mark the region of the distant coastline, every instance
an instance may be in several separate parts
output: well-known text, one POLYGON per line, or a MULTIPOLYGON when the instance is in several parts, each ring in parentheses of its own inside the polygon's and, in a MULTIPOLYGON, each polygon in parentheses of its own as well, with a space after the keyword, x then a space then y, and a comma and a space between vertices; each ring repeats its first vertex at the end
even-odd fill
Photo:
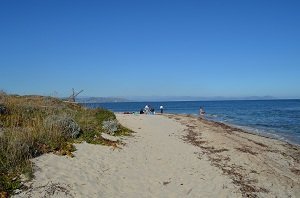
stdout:
POLYGON ((294 97, 286 98, 282 97, 282 98, 278 97, 268 96, 261 96, 239 97, 224 97, 220 96, 214 97, 204 97, 182 96, 143 96, 121 97, 95 97, 91 96, 93 97, 79 97, 76 102, 83 103, 105 103, 126 102, 170 102, 201 101, 242 101, 247 100, 245 101, 258 100, 299 100, 300 98, 294 97))
POLYGON ((281 99, 276 97, 270 96, 254 96, 238 97, 234 97, 214 96, 210 97, 192 96, 133 96, 131 97, 127 97, 128 100, 133 101, 139 102, 148 101, 158 102, 165 101, 218 101, 237 100, 272 100, 281 99))
POLYGON ((124 98, 112 97, 78 97, 76 100, 76 102, 81 103, 110 103, 127 102, 133 102, 129 100, 124 98))
POLYGON ((289 99, 289 98, 284 99, 286 98, 263 99, 233 99, 207 100, 164 100, 129 100, 121 98, 117 99, 103 98, 101 101, 101 99, 92 101, 94 100, 77 99, 76 102, 79 103, 83 104, 102 103, 155 103, 182 102, 221 102, 240 101, 281 101, 296 100, 294 101, 300 100, 300 98, 293 98, 289 99))

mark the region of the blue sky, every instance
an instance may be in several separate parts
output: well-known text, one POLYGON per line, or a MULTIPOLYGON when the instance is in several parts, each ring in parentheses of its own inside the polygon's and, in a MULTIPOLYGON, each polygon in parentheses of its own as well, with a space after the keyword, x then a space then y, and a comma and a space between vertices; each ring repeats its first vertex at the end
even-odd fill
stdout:
POLYGON ((67 96, 72 88, 85 90, 83 95, 94 96, 197 96, 210 97, 214 96, 237 97, 270 95, 281 98, 300 98, 300 1, 286 0, 279 1, 273 0, 199 1, 174 1, 111 1, 41 0, 32 1, 0 0, 0 88, 10 93, 52 95, 67 96))

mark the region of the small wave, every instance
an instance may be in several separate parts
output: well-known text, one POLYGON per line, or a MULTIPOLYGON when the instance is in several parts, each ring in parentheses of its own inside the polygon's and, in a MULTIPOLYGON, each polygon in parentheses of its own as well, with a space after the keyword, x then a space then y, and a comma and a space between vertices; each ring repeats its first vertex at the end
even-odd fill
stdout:
POLYGON ((282 134, 279 133, 273 130, 268 131, 268 130, 259 129, 246 126, 234 125, 230 124, 230 125, 241 129, 247 132, 259 135, 265 137, 276 139, 282 141, 291 143, 295 144, 299 144, 299 143, 292 140, 291 137, 287 137, 282 134))

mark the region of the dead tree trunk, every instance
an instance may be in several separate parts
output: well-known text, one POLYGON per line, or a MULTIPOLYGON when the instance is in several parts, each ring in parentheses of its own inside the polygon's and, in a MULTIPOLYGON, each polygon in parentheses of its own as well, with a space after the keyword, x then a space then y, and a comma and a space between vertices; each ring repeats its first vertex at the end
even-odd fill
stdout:
POLYGON ((82 90, 77 93, 75 91, 73 87, 72 89, 72 94, 69 98, 69 101, 72 102, 76 102, 76 98, 79 94, 83 92, 85 90, 82 90))

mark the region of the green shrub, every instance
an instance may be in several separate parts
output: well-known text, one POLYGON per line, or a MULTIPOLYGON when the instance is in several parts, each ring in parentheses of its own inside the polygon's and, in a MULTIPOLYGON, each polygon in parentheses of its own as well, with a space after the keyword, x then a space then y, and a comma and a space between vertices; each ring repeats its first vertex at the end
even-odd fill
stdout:
POLYGON ((51 131, 60 131, 62 135, 66 138, 76 138, 79 134, 81 130, 79 126, 70 116, 64 115, 49 115, 44 121, 45 128, 51 131))
MULTIPOLYGON (((103 109, 86 109, 76 104, 66 103, 60 100, 51 97, 31 96, 12 96, 0 93, 0 185, 0 195, 7 193, 11 194, 16 189, 21 187, 19 176, 22 173, 29 176, 32 175, 32 166, 30 160, 32 158, 48 152, 53 152, 60 155, 68 155, 72 157, 72 153, 76 148, 71 144, 77 136, 77 140, 95 144, 115 145, 115 143, 107 141, 100 136, 103 131, 102 121, 115 120, 116 118, 113 112, 103 109)), ((118 125, 115 135, 125 135, 130 133, 130 130, 118 125)))
POLYGON ((97 121, 98 119, 101 124, 104 121, 111 120, 115 120, 116 118, 115 114, 112 112, 108 110, 99 108, 97 109, 96 110, 96 115, 97 121))
POLYGON ((106 120, 102 122, 102 127, 104 131, 105 129, 105 132, 111 135, 115 135, 115 134, 119 127, 119 122, 118 124, 117 120, 106 120))

